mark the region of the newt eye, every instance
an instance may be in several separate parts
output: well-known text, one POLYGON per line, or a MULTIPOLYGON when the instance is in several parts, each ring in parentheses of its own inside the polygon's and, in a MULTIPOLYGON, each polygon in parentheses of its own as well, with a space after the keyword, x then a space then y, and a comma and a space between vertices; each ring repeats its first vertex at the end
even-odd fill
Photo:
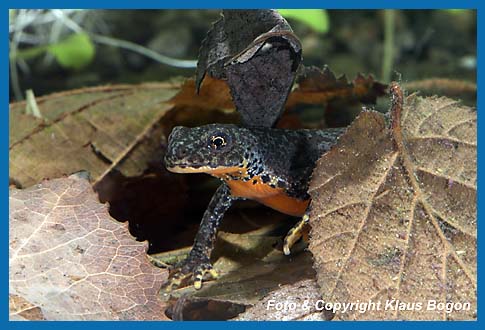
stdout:
POLYGON ((227 137, 221 134, 217 134, 219 135, 215 135, 211 136, 209 143, 211 148, 215 150, 220 150, 224 148, 228 143, 228 141, 227 137))

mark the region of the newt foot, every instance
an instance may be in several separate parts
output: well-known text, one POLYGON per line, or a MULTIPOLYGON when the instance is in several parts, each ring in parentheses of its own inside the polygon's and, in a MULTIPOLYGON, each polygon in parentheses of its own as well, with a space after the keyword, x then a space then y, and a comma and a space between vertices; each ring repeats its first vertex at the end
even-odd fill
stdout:
POLYGON ((289 231, 286 236, 284 240, 283 250, 285 255, 290 255, 291 251, 290 250, 293 245, 303 236, 305 236, 304 237, 308 235, 308 228, 309 218, 308 214, 305 214, 299 222, 291 229, 289 231))
POLYGON ((202 262, 193 260, 193 259, 189 257, 183 261, 172 270, 170 276, 169 280, 166 286, 166 291, 169 292, 178 287, 183 283, 187 283, 191 277, 193 280, 194 289, 198 290, 202 287, 202 283, 206 274, 210 275, 214 279, 218 279, 218 274, 213 268, 212 264, 208 261, 204 261, 202 262))

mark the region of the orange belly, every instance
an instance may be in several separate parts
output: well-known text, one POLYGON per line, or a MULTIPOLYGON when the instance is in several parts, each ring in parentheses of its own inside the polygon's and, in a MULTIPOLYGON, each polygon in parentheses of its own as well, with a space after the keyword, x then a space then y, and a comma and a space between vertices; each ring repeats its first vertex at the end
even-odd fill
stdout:
POLYGON ((246 198, 258 201, 260 203, 283 213, 294 216, 303 216, 309 204, 309 200, 302 200, 289 196, 280 188, 273 188, 268 185, 263 183, 259 178, 254 178, 258 181, 255 185, 252 180, 246 182, 239 180, 228 180, 227 183, 231 190, 233 196, 246 198))

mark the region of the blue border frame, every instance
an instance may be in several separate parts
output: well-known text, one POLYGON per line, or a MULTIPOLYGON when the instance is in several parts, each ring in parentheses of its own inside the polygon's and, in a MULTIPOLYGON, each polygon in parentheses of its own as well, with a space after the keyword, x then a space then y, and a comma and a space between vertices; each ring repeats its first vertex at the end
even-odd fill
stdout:
POLYGON ((410 9, 469 8, 471 9, 480 7, 480 0, 465 0, 461 1, 449 0, 408 0, 405 2, 391 2, 388 0, 368 0, 364 2, 355 0, 326 1, 310 0, 282 0, 278 1, 272 0, 239 0, 230 2, 219 0, 207 0, 202 2, 194 0, 180 0, 176 2, 165 2, 154 0, 140 0, 132 3, 127 1, 101 0, 70 1, 50 0, 37 1, 31 0, 4 0, 1 5, 7 8, 100 8, 120 9, 124 8, 135 9, 151 9, 155 8, 188 9, 231 8, 237 9, 266 8, 315 8, 338 9, 372 9, 393 8, 410 9))
MULTIPOLYGON (((483 75, 481 61, 483 57, 481 53, 482 45, 480 38, 483 34, 483 1, 474 0, 418 0, 396 1, 374 0, 365 2, 354 0, 327 1, 305 0, 283 0, 279 1, 261 0, 241 0, 230 3, 220 0, 207 0, 203 1, 183 0, 167 2, 152 0, 139 0, 135 2, 107 0, 66 1, 52 0, 37 1, 29 0, 1 0, 0 4, 1 8, 1 34, 7 38, 1 43, 0 56, 1 62, 0 73, 8 87, 8 8, 102 8, 119 9, 124 8, 137 9, 160 8, 183 9, 196 8, 307 8, 350 9, 379 9, 386 8, 419 9, 458 8, 477 9, 477 59, 479 64, 477 70, 477 85, 482 87, 483 75)), ((1 280, 1 294, 3 298, 0 304, 2 312, 0 324, 2 328, 22 329, 33 326, 37 328, 57 328, 86 329, 86 327, 104 329, 113 327, 146 329, 159 328, 189 328, 194 326, 204 328, 219 328, 227 326, 224 322, 93 322, 87 324, 83 322, 26 322, 8 322, 8 315, 8 215, 8 175, 2 177, 0 204, 3 216, 1 223, 5 248, 1 250, 4 271, 0 272, 1 280)), ((477 322, 400 322, 391 324, 386 322, 360 322, 357 326, 372 329, 378 326, 391 326, 401 328, 434 327, 444 329, 457 329, 483 326, 483 313, 479 308, 477 322)), ((1 171, 8 173, 8 107, 9 97, 8 90, 4 86, 0 95, 2 103, 6 109, 0 112, 1 135, 0 144, 4 152, 0 162, 1 171)), ((323 324, 310 322, 265 322, 264 327, 271 329, 283 328, 296 330, 310 328, 317 326, 347 328, 356 326, 354 322, 327 322, 323 324)), ((480 171, 483 160, 481 142, 478 142, 478 191, 480 192, 483 179, 480 171)), ((261 326, 261 322, 232 322, 231 326, 237 328, 254 328, 261 326)), ((483 126, 483 115, 478 115, 478 141, 483 140, 484 132, 479 129, 483 126)), ((477 201, 478 205, 478 219, 482 213, 482 199, 478 193, 477 201)), ((478 274, 482 273, 481 251, 479 247, 478 254, 478 274)), ((477 106, 483 104, 483 94, 478 87, 477 106)), ((478 232, 480 238, 483 233, 482 226, 478 225, 478 232)), ((482 282, 478 276, 478 288, 482 282)), ((481 290, 477 290, 480 298, 481 290)))

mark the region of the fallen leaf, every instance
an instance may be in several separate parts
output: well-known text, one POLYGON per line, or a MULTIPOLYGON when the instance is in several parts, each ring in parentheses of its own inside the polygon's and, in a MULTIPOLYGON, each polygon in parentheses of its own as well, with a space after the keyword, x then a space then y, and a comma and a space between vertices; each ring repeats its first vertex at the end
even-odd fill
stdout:
POLYGON ((10 319, 47 320, 165 320, 164 303, 159 299, 158 290, 167 277, 167 272, 151 265, 146 254, 146 243, 136 242, 127 229, 127 225, 119 223, 109 216, 106 205, 100 204, 89 182, 79 175, 73 175, 68 178, 57 179, 43 182, 24 190, 12 188, 10 192, 9 255, 9 287, 10 319))
MULTIPOLYGON (((267 295, 285 284, 291 284, 307 279, 314 279, 315 275, 312 265, 311 254, 303 250, 301 245, 295 245, 290 258, 282 253, 282 238, 291 226, 291 222, 286 223, 282 222, 287 216, 275 213, 273 224, 245 233, 231 233, 219 231, 215 249, 213 254, 214 266, 220 276, 218 280, 205 282, 201 290, 196 290, 191 286, 183 287, 169 293, 162 293, 162 298, 168 302, 178 298, 184 301, 177 301, 171 309, 174 310, 172 317, 179 320, 204 320, 213 319, 222 320, 232 318, 254 304, 267 295)), ((155 255, 151 256, 162 265, 171 264, 183 258, 189 248, 155 255)), ((251 217, 251 221, 259 222, 258 217, 265 218, 264 214, 260 210, 255 217, 251 217)), ((231 214, 226 221, 232 224, 237 220, 237 215, 231 214)))
POLYGON ((288 24, 276 10, 223 10, 221 18, 215 22, 203 41, 199 52, 196 76, 196 86, 199 88, 207 72, 213 77, 218 79, 225 78, 225 71, 224 66, 229 59, 242 51, 258 37, 263 34, 277 27, 277 30, 291 30, 288 24))
POLYGON ((10 106, 10 126, 9 167, 11 180, 19 187, 26 187, 39 182, 46 178, 56 178, 82 170, 89 171, 94 182, 98 182, 108 173, 115 168, 127 176, 141 175, 147 166, 147 162, 151 159, 153 150, 144 148, 141 143, 151 129, 172 106, 165 102, 178 91, 178 86, 169 84, 160 83, 134 86, 121 86, 88 88, 65 93, 53 94, 36 100, 43 118, 41 119, 23 114, 25 102, 15 103, 10 106))
MULTIPOLYGON (((226 310, 230 305, 241 312, 240 307, 251 307, 267 295, 278 289, 283 285, 292 284, 305 279, 314 279, 315 274, 311 266, 312 260, 309 252, 298 253, 293 257, 289 258, 280 251, 274 251, 262 260, 254 260, 250 263, 243 263, 235 267, 234 263, 239 260, 229 261, 230 267, 226 267, 227 259, 220 261, 214 265, 217 270, 225 270, 232 266, 237 268, 223 275, 215 282, 206 282, 201 290, 194 292, 192 287, 177 290, 170 298, 178 298, 186 296, 182 312, 184 320, 206 320, 204 312, 196 313, 204 317, 199 319, 188 312, 194 303, 199 304, 204 301, 206 305, 212 304, 213 310, 218 309, 226 310)), ((218 320, 231 318, 237 316, 220 313, 225 317, 218 320)), ((300 293, 296 293, 296 297, 300 297, 300 293)), ((206 309, 205 305, 202 310, 206 309)))
POLYGON ((200 50, 195 85, 199 89, 206 73, 215 78, 227 80, 235 107, 240 114, 243 125, 252 126, 272 127, 281 116, 285 108, 285 103, 294 81, 301 58, 301 45, 298 39, 292 32, 291 28, 281 15, 276 10, 224 10, 222 18, 215 23, 203 42, 200 50))
POLYGON ((386 125, 384 116, 375 112, 363 112, 340 139, 337 145, 318 161, 309 190, 312 200, 310 249, 315 257, 314 267, 324 300, 336 303, 381 302, 381 307, 361 313, 357 310, 337 313, 336 318, 345 320, 366 319, 432 320, 463 319, 476 319, 476 251, 476 110, 444 97, 423 98, 413 95, 407 97, 403 105, 403 97, 398 85, 391 86, 393 104, 391 114, 392 126, 386 125), (433 300, 443 305, 441 310, 433 310, 433 300), (448 312, 444 309, 447 303, 459 309, 448 312), (395 309, 396 302, 404 304, 414 304, 395 309), (394 300, 394 305, 386 306, 386 302, 394 300))
POLYGON ((175 95, 169 102, 180 107, 193 107, 212 110, 213 109, 234 109, 234 105, 230 93, 229 87, 225 81, 213 78, 209 76, 205 78, 202 86, 200 87, 199 92, 196 92, 195 80, 191 79, 187 79, 181 87, 180 92, 175 95))
POLYGON ((290 95, 286 104, 286 107, 291 109, 298 104, 326 104, 333 101, 340 100, 350 104, 354 102, 359 102, 367 104, 376 102, 377 97, 385 95, 387 86, 376 81, 370 74, 367 78, 360 74, 350 83, 345 76, 338 77, 326 66, 322 69, 311 67, 303 67, 297 79, 297 86, 290 95))

